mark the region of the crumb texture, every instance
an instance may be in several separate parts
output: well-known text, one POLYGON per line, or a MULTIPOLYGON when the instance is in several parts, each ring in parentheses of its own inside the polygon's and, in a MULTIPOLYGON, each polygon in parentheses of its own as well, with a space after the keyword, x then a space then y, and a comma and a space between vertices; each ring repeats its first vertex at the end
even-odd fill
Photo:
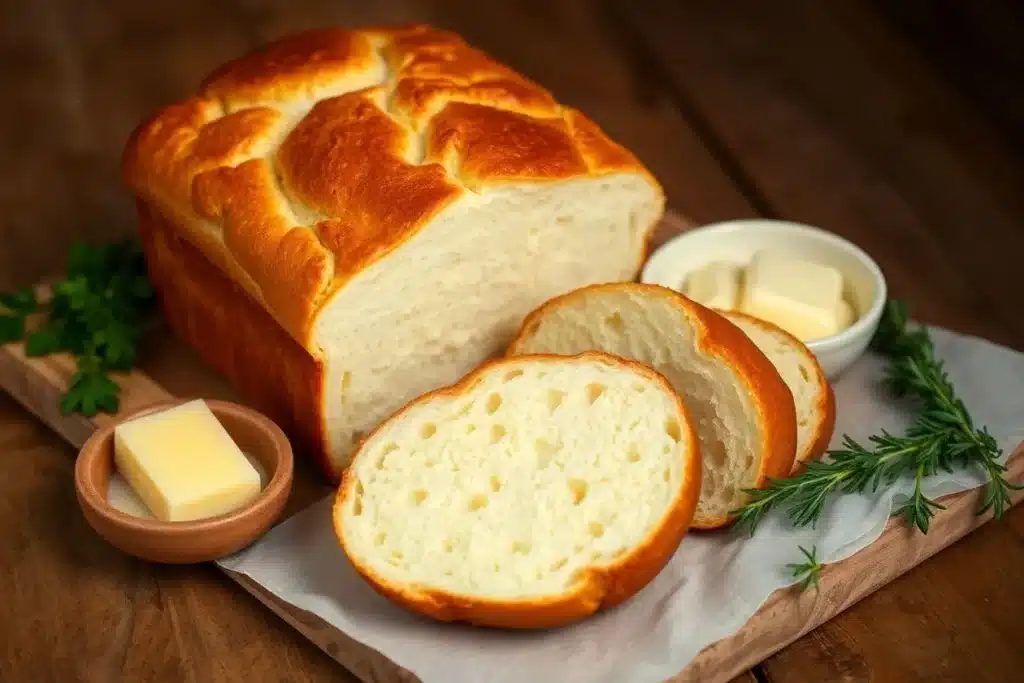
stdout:
POLYGON ((693 451, 687 418, 673 392, 662 379, 629 366, 588 359, 536 360, 526 357, 493 364, 477 377, 470 389, 426 397, 387 421, 361 448, 343 483, 343 496, 335 511, 346 552, 368 571, 388 582, 458 595, 510 600, 560 595, 570 589, 586 569, 610 565, 627 556, 656 531, 679 502, 693 451))
POLYGON ((333 471, 340 473, 361 436, 412 397, 454 381, 506 346, 522 316, 548 298, 589 283, 632 279, 643 257, 646 241, 665 208, 661 188, 643 166, 582 113, 557 102, 549 92, 450 33, 422 25, 356 31, 329 29, 297 34, 228 63, 204 80, 196 95, 165 109, 136 130, 124 153, 124 175, 137 195, 169 219, 170 224, 325 367, 320 421, 333 471))
MULTIPOLYGON (((594 350, 635 361, 659 371, 682 397, 693 420, 703 459, 703 480, 695 519, 713 520, 725 517, 747 499, 742 489, 755 487, 763 454, 762 419, 758 414, 749 389, 738 368, 724 357, 697 346, 703 322, 688 309, 682 297, 662 294, 650 287, 610 285, 585 289, 554 300, 527 318, 526 326, 509 351, 514 354, 547 353, 571 355, 594 350)), ((703 308, 706 315, 717 315, 703 308)))

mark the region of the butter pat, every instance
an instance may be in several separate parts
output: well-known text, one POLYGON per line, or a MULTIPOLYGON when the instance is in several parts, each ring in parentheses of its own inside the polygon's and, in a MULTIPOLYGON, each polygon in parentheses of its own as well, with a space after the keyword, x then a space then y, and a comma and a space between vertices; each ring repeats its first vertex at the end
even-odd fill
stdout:
POLYGON ((173 408, 141 417, 118 426, 114 435, 115 463, 120 473, 156 518, 165 521, 183 521, 207 518, 239 509, 257 497, 261 488, 260 476, 203 400, 194 400, 173 408))
POLYGON ((747 269, 741 299, 741 311, 775 324, 802 340, 807 341, 835 334, 851 324, 854 312, 843 299, 843 276, 835 268, 766 249, 755 254, 747 269))
POLYGON ((742 266, 726 262, 712 262, 690 274, 687 279, 684 294, 691 299, 707 307, 725 310, 734 310, 739 303, 742 266))

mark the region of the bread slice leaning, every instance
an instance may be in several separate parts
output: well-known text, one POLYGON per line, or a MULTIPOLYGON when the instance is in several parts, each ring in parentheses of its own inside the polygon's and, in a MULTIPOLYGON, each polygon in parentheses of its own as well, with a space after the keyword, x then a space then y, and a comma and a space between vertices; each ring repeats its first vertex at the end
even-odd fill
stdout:
POLYGON ((703 460, 702 489, 693 525, 699 528, 716 528, 727 524, 748 498, 743 489, 761 488, 769 478, 788 476, 795 457, 796 421, 793 397, 772 363, 742 331, 722 316, 672 290, 659 286, 624 282, 585 287, 547 302, 527 317, 520 332, 509 348, 509 355, 544 353, 571 355, 590 350, 603 351, 650 366, 663 375, 682 396, 697 428, 703 460))
POLYGON ((381 424, 360 446, 342 480, 332 515, 341 546, 358 573, 390 600, 435 619, 509 628, 541 628, 565 625, 627 599, 653 579, 673 555, 692 520, 699 494, 701 465, 698 442, 683 403, 664 378, 649 368, 604 354, 590 353, 574 357, 530 356, 492 361, 450 387, 421 396, 381 424))
POLYGON ((834 392, 814 354, 800 340, 774 324, 741 312, 729 311, 718 311, 745 333, 761 350, 775 366, 794 397, 797 421, 797 434, 796 457, 791 472, 798 472, 806 462, 819 459, 828 447, 834 429, 836 416, 834 392))

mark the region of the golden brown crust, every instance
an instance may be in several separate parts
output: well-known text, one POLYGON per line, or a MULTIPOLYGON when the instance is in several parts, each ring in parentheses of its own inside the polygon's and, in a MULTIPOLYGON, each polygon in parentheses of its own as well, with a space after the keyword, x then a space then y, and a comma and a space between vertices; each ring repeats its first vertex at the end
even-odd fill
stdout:
MULTIPOLYGON (((767 484, 769 479, 789 476, 795 458, 797 434, 795 404, 792 394, 774 365, 741 330, 721 315, 686 298, 673 290, 661 288, 678 300, 702 324, 698 327, 703 333, 698 339, 698 346, 709 355, 719 355, 731 366, 746 385, 763 428, 762 457, 758 474, 750 488, 761 488, 767 484)), ((695 527, 709 529, 720 527, 732 521, 732 516, 722 516, 712 519, 697 520, 695 527)))
POLYGON ((287 212, 276 190, 273 171, 264 159, 251 159, 236 166, 213 169, 195 178, 193 200, 199 215, 222 225, 222 241, 236 261, 260 286, 262 299, 286 329, 298 330, 301 337, 306 338, 313 311, 332 276, 334 257, 313 231, 296 226, 285 217, 287 212))
POLYGON ((294 199, 325 217, 316 227, 325 245, 336 255, 335 277, 347 278, 398 244, 426 218, 431 217, 462 193, 462 189, 452 183, 440 165, 411 165, 405 161, 407 138, 401 126, 377 107, 369 94, 357 93, 319 102, 297 126, 280 148, 277 157, 282 183, 288 186, 294 199), (365 163, 368 156, 374 163, 365 163))
MULTIPOLYGON (((691 300, 674 290, 657 285, 625 282, 592 285, 578 289, 547 301, 527 316, 509 347, 509 353, 514 353, 519 344, 531 335, 536 325, 550 310, 578 297, 586 297, 589 293, 611 290, 631 292, 639 296, 663 297, 692 321, 697 332, 697 347, 707 355, 717 356, 734 369, 747 388, 762 427, 762 458, 757 476, 751 488, 761 488, 772 478, 788 476, 794 464, 797 438, 795 404, 791 393, 773 364, 743 332, 721 315, 691 300)), ((695 518, 691 527, 698 529, 715 529, 730 523, 735 516, 727 515, 713 518, 695 518)))
POLYGON ((570 129, 563 119, 540 119, 517 112, 462 102, 453 102, 436 115, 430 123, 428 160, 442 163, 467 186, 475 188, 487 182, 501 182, 569 179, 589 175, 589 169, 570 133, 570 129))
POLYGON ((806 463, 821 459, 826 452, 835 429, 836 415, 836 401, 833 387, 826 379, 824 396, 821 409, 824 415, 819 424, 816 439, 806 448, 800 461, 794 464, 791 475, 798 473, 805 468, 806 463))
POLYGON ((204 257, 168 220, 143 202, 139 202, 140 231, 146 258, 148 276, 157 291, 164 317, 174 332, 196 350, 202 359, 230 381, 253 405, 279 424, 301 449, 319 458, 319 465, 329 477, 337 479, 341 473, 334 470, 324 451, 324 435, 318 407, 322 399, 322 367, 283 330, 265 310, 204 257))
POLYGON ((200 84, 200 93, 209 98, 219 100, 232 110, 246 108, 256 103, 280 102, 301 99, 316 99, 322 91, 329 90, 340 82, 350 82, 355 88, 364 87, 367 81, 376 82, 384 68, 370 34, 329 27, 285 37, 226 63, 209 74, 200 84))
POLYGON ((777 325, 748 314, 737 311, 728 311, 725 317, 736 317, 758 327, 775 336, 785 338, 794 347, 800 349, 814 369, 814 382, 818 387, 818 399, 813 413, 818 417, 814 431, 815 437, 795 458, 790 474, 794 474, 803 469, 804 463, 821 458, 827 448, 834 430, 836 416, 834 391, 817 359, 802 341, 777 325))
POLYGON ((657 183, 637 160, 580 113, 559 105, 546 90, 467 44, 454 34, 422 25, 358 30, 326 29, 293 35, 225 64, 204 79, 196 96, 164 109, 132 132, 122 160, 125 180, 139 198, 158 208, 184 237, 265 309, 311 354, 319 355, 310 337, 313 324, 327 296, 368 265, 404 242, 453 201, 490 185, 514 182, 549 182, 621 172, 641 173, 655 188, 657 183))
MULTIPOLYGON (((577 149, 592 172, 604 173, 616 171, 637 171, 641 166, 635 156, 624 147, 606 136, 596 123, 577 110, 568 108, 565 112, 565 119, 577 149)), ((648 176, 651 182, 656 183, 652 176, 648 176)))
POLYGON ((392 113, 407 119, 413 130, 422 131, 430 118, 450 102, 457 101, 486 104, 498 109, 514 111, 542 118, 559 118, 562 108, 548 91, 511 69, 493 60, 483 52, 470 46, 453 33, 418 26, 378 33, 386 43, 382 51, 395 75, 392 113))
MULTIPOLYGON (((544 354, 494 359, 482 365, 452 386, 438 389, 411 401, 378 426, 374 432, 383 428, 413 406, 441 397, 461 395, 471 390, 484 373, 504 364, 517 364, 525 361, 562 362, 582 360, 629 368, 657 383, 674 399, 679 413, 684 416, 682 436, 686 446, 683 450, 687 455, 679 493, 659 526, 631 551, 607 565, 593 567, 581 574, 573 589, 556 596, 518 600, 495 600, 435 590, 425 590, 388 581, 363 563, 346 545, 341 511, 351 495, 355 480, 354 468, 347 469, 335 497, 333 516, 335 532, 344 551, 359 574, 379 593, 394 602, 436 620, 515 629, 551 628, 566 625, 623 602, 634 595, 656 577, 677 550, 690 525, 698 503, 702 472, 699 442, 683 401, 661 374, 641 364, 599 352, 587 352, 573 357, 544 354)), ((364 451, 361 445, 352 458, 355 463, 364 451)), ((363 443, 369 442, 373 432, 363 443)))

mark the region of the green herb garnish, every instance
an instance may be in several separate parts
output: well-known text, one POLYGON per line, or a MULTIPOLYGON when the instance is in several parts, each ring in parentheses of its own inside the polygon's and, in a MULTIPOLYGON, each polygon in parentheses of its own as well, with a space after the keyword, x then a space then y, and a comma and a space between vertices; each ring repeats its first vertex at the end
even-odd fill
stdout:
POLYGON ((145 275, 145 263, 138 243, 131 239, 112 244, 92 245, 76 242, 70 248, 66 278, 54 284, 52 296, 46 302, 38 301, 33 290, 26 288, 0 295, 0 344, 25 338, 25 351, 28 356, 41 356, 57 352, 68 352, 76 357, 77 367, 59 407, 64 414, 77 412, 90 417, 101 411, 115 413, 119 405, 119 386, 108 376, 111 371, 128 371, 136 360, 136 347, 145 320, 154 302, 153 290, 145 275), (29 316, 37 313, 42 317, 40 324, 30 332, 26 323, 29 316))
POLYGON ((737 526, 747 526, 751 535, 769 510, 782 508, 796 526, 812 525, 818 520, 830 495, 875 491, 881 485, 890 485, 905 473, 914 473, 915 487, 913 494, 894 514, 902 515, 910 526, 927 533, 931 519, 943 506, 923 494, 922 485, 924 478, 939 471, 980 464, 990 476, 980 514, 990 509, 998 520, 1010 504, 1010 491, 1020 489, 1004 478, 1006 467, 997 460, 1002 455, 994 439, 984 427, 976 429, 964 404, 956 395, 940 360, 935 358, 933 344, 926 327, 910 325, 907 309, 900 301, 889 301, 871 348, 888 359, 884 383, 896 397, 911 396, 919 401, 922 411, 904 436, 895 436, 886 432, 870 437, 866 445, 844 435, 841 449, 829 452, 826 460, 808 463, 804 471, 790 478, 771 480, 766 488, 746 491, 750 496, 748 503, 738 511, 737 526))
POLYGON ((0 343, 6 343, 24 338, 27 317, 37 311, 38 305, 34 290, 24 287, 12 292, 0 292, 0 343))
POLYGON ((806 560, 799 563, 790 563, 785 565, 792 573, 792 578, 799 580, 799 587, 802 592, 813 586, 816 591, 819 590, 819 586, 820 576, 823 566, 816 557, 816 545, 809 551, 802 546, 798 546, 798 548, 806 560))

